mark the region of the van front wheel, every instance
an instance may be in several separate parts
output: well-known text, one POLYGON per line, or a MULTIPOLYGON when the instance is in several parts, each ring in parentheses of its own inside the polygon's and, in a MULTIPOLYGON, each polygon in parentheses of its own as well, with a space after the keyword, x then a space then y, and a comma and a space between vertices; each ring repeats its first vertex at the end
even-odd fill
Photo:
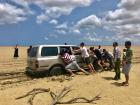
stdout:
POLYGON ((49 71, 49 76, 55 76, 62 75, 66 73, 65 68, 61 65, 56 65, 52 67, 49 71))

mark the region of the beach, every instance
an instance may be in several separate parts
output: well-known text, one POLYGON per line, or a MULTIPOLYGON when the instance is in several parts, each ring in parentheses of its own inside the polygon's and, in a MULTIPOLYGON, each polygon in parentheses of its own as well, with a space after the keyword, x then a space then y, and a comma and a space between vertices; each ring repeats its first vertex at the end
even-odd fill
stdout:
MULTIPOLYGON (((27 65, 27 48, 29 47, 24 47, 20 46, 19 49, 19 58, 17 59, 13 59, 14 47, 8 46, 9 47, 1 46, 0 49, 0 105, 30 105, 27 100, 31 97, 30 96, 23 98, 19 99, 15 99, 18 97, 23 95, 32 90, 36 88, 42 88, 46 89, 48 88, 55 93, 59 93, 64 87, 71 87, 71 91, 62 99, 62 101, 66 101, 73 98, 79 97, 85 97, 89 99, 98 95, 101 97, 100 99, 95 101, 96 105, 139 105, 140 103, 140 86, 139 82, 140 72, 140 46, 133 46, 132 48, 134 53, 132 67, 130 74, 130 85, 128 86, 121 86, 121 84, 125 79, 123 74, 121 74, 121 80, 116 81, 112 79, 114 77, 115 73, 112 71, 106 71, 92 75, 85 75, 82 73, 78 73, 76 76, 69 79, 65 79, 65 76, 52 77, 36 78, 31 78, 25 75, 25 69, 27 65)), ((50 104, 52 100, 49 94, 47 93, 40 93, 35 97, 33 101, 33 105, 50 105, 50 104)), ((102 46, 102 48, 105 48, 111 52, 113 50, 112 46, 102 46)), ((90 105, 93 103, 75 103, 72 105, 90 105)), ((121 50, 123 50, 124 46, 120 46, 121 50)))

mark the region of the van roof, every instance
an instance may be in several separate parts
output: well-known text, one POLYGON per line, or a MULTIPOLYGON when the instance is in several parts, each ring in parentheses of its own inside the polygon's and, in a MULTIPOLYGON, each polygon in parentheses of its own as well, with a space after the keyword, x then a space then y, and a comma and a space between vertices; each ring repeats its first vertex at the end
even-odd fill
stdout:
POLYGON ((65 47, 70 46, 78 46, 76 45, 35 45, 32 47, 54 47, 61 46, 59 47, 63 46, 67 46, 65 47))

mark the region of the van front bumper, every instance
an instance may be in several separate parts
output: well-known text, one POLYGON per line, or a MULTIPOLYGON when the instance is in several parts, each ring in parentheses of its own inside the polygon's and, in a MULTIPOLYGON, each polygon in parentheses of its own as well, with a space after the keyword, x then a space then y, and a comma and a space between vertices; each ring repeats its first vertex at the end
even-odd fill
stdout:
POLYGON ((48 76, 49 74, 48 70, 44 71, 46 70, 38 70, 40 71, 31 69, 28 67, 26 67, 26 73, 28 76, 39 77, 43 77, 41 76, 45 77, 43 76, 48 76))

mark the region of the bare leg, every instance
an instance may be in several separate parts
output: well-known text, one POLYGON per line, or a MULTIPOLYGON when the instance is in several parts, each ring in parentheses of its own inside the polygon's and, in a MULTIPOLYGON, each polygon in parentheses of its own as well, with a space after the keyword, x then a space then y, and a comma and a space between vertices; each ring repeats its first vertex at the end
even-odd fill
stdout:
POLYGON ((81 71, 87 75, 89 75, 89 73, 83 69, 81 67, 80 70, 81 71))
POLYGON ((93 73, 93 71, 90 65, 88 65, 89 71, 91 73, 93 73))
POLYGON ((92 64, 90 62, 90 65, 94 73, 96 73, 96 72, 92 64))
POLYGON ((129 84, 129 75, 125 75, 125 77, 126 81, 121 84, 124 86, 128 86, 129 84))
POLYGON ((128 83, 129 79, 129 75, 125 75, 125 79, 126 79, 125 83, 128 84, 129 82, 128 83))
POLYGON ((71 71, 73 70, 68 69, 67 70, 70 74, 70 75, 74 76, 72 75, 76 75, 71 71))
POLYGON ((94 68, 92 64, 89 64, 88 67, 91 73, 95 72, 94 68))
POLYGON ((101 68, 103 71, 103 68, 101 64, 101 60, 98 60, 98 64, 101 68))

